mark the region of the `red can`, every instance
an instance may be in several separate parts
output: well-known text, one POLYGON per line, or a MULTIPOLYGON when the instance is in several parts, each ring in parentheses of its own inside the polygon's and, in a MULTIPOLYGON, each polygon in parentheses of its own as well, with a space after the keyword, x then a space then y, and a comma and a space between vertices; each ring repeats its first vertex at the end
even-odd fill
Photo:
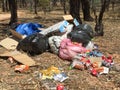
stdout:
POLYGON ((15 71, 23 72, 29 70, 29 66, 27 65, 16 65, 15 67, 15 71))
POLYGON ((62 84, 58 85, 57 84, 57 89, 55 90, 64 90, 64 85, 60 85, 62 84))

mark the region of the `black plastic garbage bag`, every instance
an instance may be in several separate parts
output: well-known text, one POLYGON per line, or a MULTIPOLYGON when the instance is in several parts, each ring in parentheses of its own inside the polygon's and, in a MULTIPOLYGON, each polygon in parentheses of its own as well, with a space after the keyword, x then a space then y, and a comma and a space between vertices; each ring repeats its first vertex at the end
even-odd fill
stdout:
POLYGON ((30 54, 30 55, 34 55, 41 54, 46 51, 49 51, 50 48, 48 42, 48 38, 45 36, 41 34, 37 33, 30 35, 24 39, 20 41, 17 47, 17 50, 22 50, 30 54))
POLYGON ((81 44, 85 47, 89 42, 90 40, 91 42, 91 39, 86 32, 82 31, 75 31, 77 30, 73 31, 69 33, 68 34, 67 36, 70 40, 71 38, 72 43, 73 42, 83 43, 81 44))
POLYGON ((90 42, 88 41, 92 41, 90 40, 94 37, 94 33, 93 30, 91 26, 87 24, 81 24, 73 28, 73 30, 69 33, 68 33, 67 37, 71 39, 71 41, 75 42, 82 43, 84 47, 90 42))
POLYGON ((93 28, 88 24, 81 24, 79 25, 73 28, 75 29, 72 30, 83 31, 88 34, 89 37, 91 38, 95 37, 94 36, 93 28))

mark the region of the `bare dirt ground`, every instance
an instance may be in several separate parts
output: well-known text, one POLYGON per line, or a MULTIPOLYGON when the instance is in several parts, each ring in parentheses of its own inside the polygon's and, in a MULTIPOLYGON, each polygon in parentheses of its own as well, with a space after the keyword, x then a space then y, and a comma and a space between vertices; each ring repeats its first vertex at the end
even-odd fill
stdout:
MULTIPOLYGON (((40 71, 41 70, 46 69, 52 65, 59 67, 66 73, 69 78, 63 82, 62 83, 66 89, 67 90, 120 90, 120 71, 115 71, 117 70, 113 68, 107 75, 101 75, 98 78, 91 75, 90 74, 88 71, 82 71, 74 69, 70 70, 69 68, 70 64, 70 62, 63 60, 62 60, 57 56, 51 53, 47 52, 44 53, 33 57, 32 57, 38 64, 38 66, 34 67, 30 67, 29 71, 28 71, 24 73, 18 73, 14 72, 14 67, 16 66, 9 64, 11 63, 6 60, 0 59, 0 90, 55 90, 56 85, 60 83, 56 81, 47 79, 46 80, 42 80, 37 76, 35 74, 36 71, 40 71)), ((103 22, 104 24, 104 29, 105 35, 102 37, 95 37, 94 40, 95 43, 98 44, 100 51, 106 55, 110 55, 109 54, 113 56, 115 63, 120 63, 120 13, 117 11, 108 11, 110 12, 106 12, 104 18, 103 22)), ((21 22, 36 22, 44 25, 47 27, 56 23, 64 19, 62 17, 63 13, 64 12, 58 11, 60 12, 54 11, 53 11, 44 15, 44 13, 40 12, 39 12, 37 16, 33 14, 28 11, 19 11, 22 12, 22 15, 20 15, 19 20, 21 22)), ((1 40, 8 36, 9 32, 8 31, 8 26, 5 24, 9 22, 9 19, 4 19, 1 20, 2 17, 0 17, 0 40, 1 40)), ((0 47, 0 53, 2 53, 7 50, 2 47, 0 47)), ((95 24, 94 22, 93 22, 83 22, 85 23, 89 23, 93 28, 95 24)), ((5 14, 1 12, 0 16, 3 15, 5 16, 5 14)), ((8 18, 8 13, 6 16, 8 18)))

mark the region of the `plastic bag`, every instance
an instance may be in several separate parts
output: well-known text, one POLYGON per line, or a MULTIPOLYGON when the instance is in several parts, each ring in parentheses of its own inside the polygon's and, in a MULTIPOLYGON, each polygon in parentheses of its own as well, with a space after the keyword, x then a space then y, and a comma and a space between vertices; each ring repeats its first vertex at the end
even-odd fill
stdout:
POLYGON ((17 32, 20 34, 28 36, 33 34, 36 33, 40 32, 42 30, 38 30, 38 28, 42 28, 43 26, 39 24, 35 23, 24 23, 19 25, 18 25, 16 29, 16 33, 17 32))
POLYGON ((71 40, 71 41, 76 42, 82 43, 84 47, 85 46, 88 45, 89 41, 91 41, 94 35, 93 31, 91 26, 87 24, 82 24, 80 25, 79 25, 75 27, 74 26, 73 32, 72 30, 69 34, 68 32, 68 36, 67 34, 68 38, 72 39, 71 40))
POLYGON ((48 42, 48 38, 45 36, 41 34, 37 33, 35 34, 33 34, 20 41, 17 47, 17 50, 22 50, 29 53, 31 55, 41 54, 42 53, 49 50, 50 48, 48 42))
POLYGON ((86 52, 86 49, 83 47, 82 46, 80 43, 72 43, 70 39, 65 39, 61 41, 59 53, 59 57, 61 57, 62 59, 73 60, 71 59, 79 53, 83 53, 86 52))
POLYGON ((81 24, 79 25, 75 27, 74 26, 74 30, 78 31, 82 31, 81 30, 87 33, 89 37, 93 38, 94 37, 94 33, 92 27, 88 24, 81 24))

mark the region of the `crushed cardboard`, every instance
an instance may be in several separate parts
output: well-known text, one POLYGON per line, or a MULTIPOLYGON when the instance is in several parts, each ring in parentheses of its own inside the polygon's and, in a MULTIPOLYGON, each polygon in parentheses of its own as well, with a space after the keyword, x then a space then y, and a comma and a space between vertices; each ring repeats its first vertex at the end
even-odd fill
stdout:
POLYGON ((13 57, 16 61, 25 65, 31 66, 35 66, 36 65, 34 60, 32 58, 25 54, 22 54, 22 53, 18 51, 15 51, 9 52, 8 51, 2 54, 0 54, 1 58, 2 56, 5 57, 3 56, 13 57))
POLYGON ((9 50, 15 50, 18 44, 18 41, 15 40, 11 38, 8 37, 6 38, 1 41, 0 40, 0 45, 9 50))

